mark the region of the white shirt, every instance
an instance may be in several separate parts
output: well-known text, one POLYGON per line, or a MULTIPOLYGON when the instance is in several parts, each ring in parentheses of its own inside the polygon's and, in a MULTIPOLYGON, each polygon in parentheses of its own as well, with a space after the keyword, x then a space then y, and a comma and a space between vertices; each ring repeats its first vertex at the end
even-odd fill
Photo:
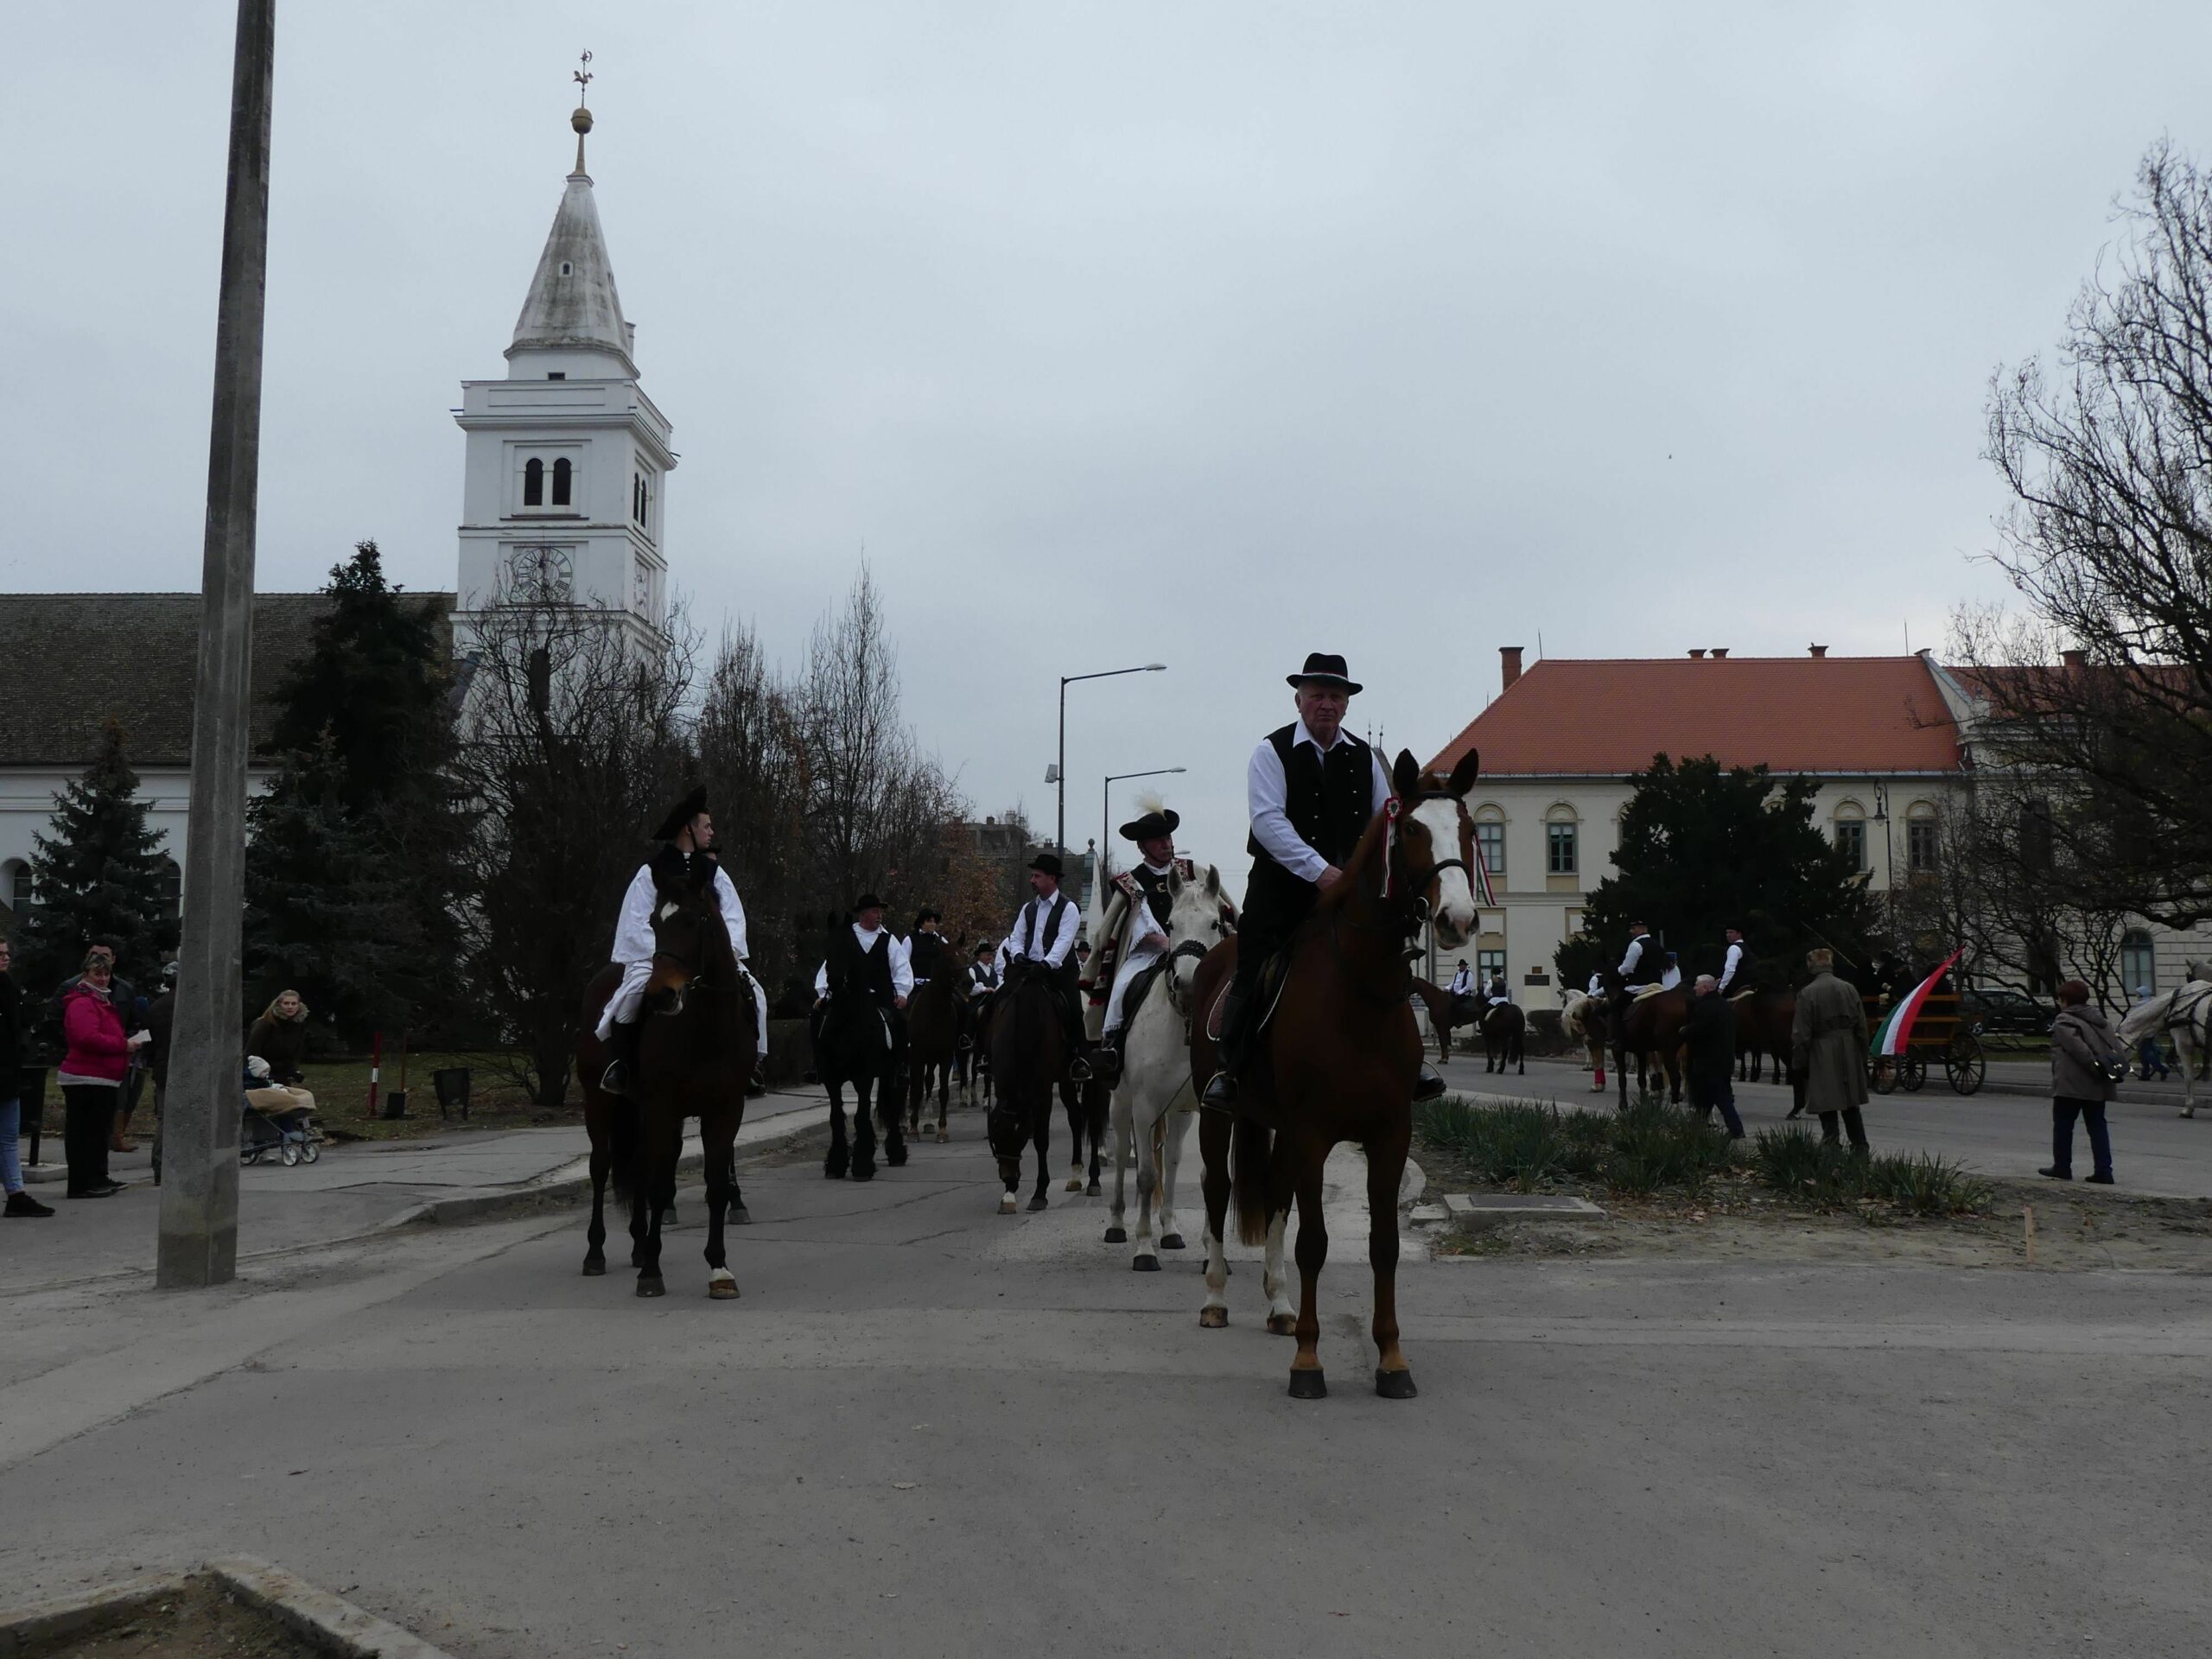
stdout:
POLYGON ((1001 952, 1007 960, 1026 956, 1056 969, 1063 966, 1073 949, 1081 920, 1080 908, 1071 898, 1067 899, 1057 935, 1049 941, 1042 938, 1046 920, 1053 905, 1064 895, 1039 895, 1024 906, 1003 944, 1001 952), (1026 950, 1021 944, 1027 916, 1029 943, 1026 950))
POLYGON ((1730 989, 1740 965, 1743 954, 1743 947, 1740 942, 1732 942, 1727 947, 1723 970, 1719 981, 1719 988, 1724 991, 1730 989))
POLYGON ((1473 976, 1471 969, 1463 965, 1458 969, 1449 986, 1449 992, 1455 996, 1470 995, 1473 988, 1473 976))
MULTIPOLYGON (((1287 815, 1287 782, 1283 763, 1271 742, 1264 739, 1256 746, 1248 766, 1248 805, 1253 836, 1270 856, 1292 874, 1312 883, 1329 867, 1328 861, 1300 836, 1287 815)), ((1378 811, 1395 791, 1378 752, 1370 750, 1373 766, 1372 807, 1378 811)), ((1296 724, 1292 747, 1311 745, 1319 753, 1326 754, 1301 718, 1296 724)), ((1337 742, 1347 741, 1340 729, 1337 742)))
MULTIPOLYGON (((651 866, 640 867, 626 890, 620 910, 611 958, 619 964, 650 961, 658 949, 652 925, 656 893, 651 866)), ((748 955, 746 917, 737 893, 728 873, 717 866, 714 882, 734 952, 741 963, 748 955)))
POLYGON ((1603 992, 1602 973, 1593 972, 1588 982, 1587 995, 1594 997, 1602 995, 1603 992))
MULTIPOLYGON (((870 950, 878 939, 883 940, 888 960, 894 992, 901 999, 911 995, 914 984, 908 946, 885 929, 867 930, 855 921, 850 925, 851 930, 863 953, 870 950)), ((830 988, 825 960, 817 969, 814 986, 818 995, 827 995, 830 988)))
POLYGON ((1659 982, 1662 988, 1674 989, 1681 984, 1682 976, 1678 966, 1669 965, 1662 974, 1659 982))
POLYGON ((1638 969, 1648 935, 1639 935, 1630 941, 1618 971, 1624 982, 1627 982, 1638 969))

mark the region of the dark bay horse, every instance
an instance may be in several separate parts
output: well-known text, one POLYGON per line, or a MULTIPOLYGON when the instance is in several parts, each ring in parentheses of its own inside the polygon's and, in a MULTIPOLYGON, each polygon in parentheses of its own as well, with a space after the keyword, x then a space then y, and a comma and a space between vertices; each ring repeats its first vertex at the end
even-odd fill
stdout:
POLYGON ((907 1132, 918 1135, 932 1083, 937 1095, 936 1141, 941 1144, 949 1141, 947 1124, 948 1102, 963 1020, 957 982, 950 972, 935 976, 918 987, 908 1001, 906 1063, 907 1132))
POLYGON ((875 1174, 876 1117, 882 1119, 885 1161, 894 1168, 907 1163, 907 1154, 901 1128, 902 1106, 897 1095, 896 1059, 886 1012, 861 995, 830 996, 816 1040, 817 1065, 830 1102, 831 1139, 824 1166, 825 1178, 868 1181, 875 1174), (849 1084, 854 1090, 853 1129, 849 1148, 842 1090, 849 1084))
POLYGON ((1688 1010, 1688 993, 1681 986, 1630 1000, 1612 1036, 1619 1107, 1624 1110, 1628 1103, 1627 1057, 1637 1058, 1639 1087, 1643 1087, 1649 1065, 1655 1060, 1667 1078, 1671 1103, 1681 1104, 1683 1076, 1683 1027, 1688 1010))
POLYGON ((1092 1079, 1078 1084, 1064 1077, 1058 1085, 1071 1142, 1070 1170, 1065 1185, 1067 1192, 1086 1192, 1090 1197, 1103 1195, 1101 1179, 1110 1114, 1112 1090, 1108 1085, 1092 1079), (1084 1153, 1086 1143, 1089 1149, 1087 1176, 1084 1153))
POLYGON ((1780 1082, 1788 1071, 1796 1000, 1794 990, 1755 990, 1732 1001, 1736 1018, 1736 1047, 1742 1066, 1738 1071, 1744 1081, 1761 1081, 1764 1057, 1771 1056, 1776 1080, 1780 1082))
POLYGON ((1525 1049, 1526 1014, 1517 1004, 1509 1002, 1487 1007, 1478 1023, 1485 1051, 1485 1071, 1503 1075, 1510 1065, 1518 1066, 1518 1075, 1525 1075, 1525 1049))
MULTIPOLYGON (((1240 1104, 1260 1114, 1236 1119, 1232 1167, 1225 1166, 1217 1114, 1205 1114, 1201 1135, 1209 1231, 1218 1239, 1233 1196, 1241 1239, 1265 1246, 1297 1203, 1296 1256, 1301 1290, 1288 1392, 1295 1398, 1322 1398, 1327 1392, 1319 1355, 1318 1283, 1328 1251, 1321 1174, 1328 1152, 1340 1141, 1357 1141, 1366 1152, 1377 1393, 1389 1399, 1411 1399, 1417 1391, 1400 1345, 1395 1298, 1399 1190, 1411 1135, 1412 1097, 1422 1056, 1405 947, 1425 921, 1446 948, 1458 948, 1475 930, 1478 912, 1468 881, 1473 830, 1462 798, 1478 776, 1478 757, 1470 751, 1446 778, 1423 772, 1410 753, 1401 751, 1392 772, 1395 796, 1376 813, 1337 880, 1291 938, 1280 999, 1267 1025, 1255 1035, 1240 1083, 1240 1104)), ((1214 947, 1197 970, 1193 1006, 1211 1012, 1234 965, 1235 940, 1214 947)), ((1192 1020, 1192 1075, 1208 1079, 1218 1067, 1210 1018, 1192 1020)), ((1225 1325, 1227 1309, 1211 1295, 1201 1324, 1225 1325)))
POLYGON ((724 1236, 727 1210, 734 1196, 734 1150, 753 1069, 760 1012, 738 965, 716 897, 712 861, 698 855, 656 860, 655 957, 644 995, 637 1083, 631 1098, 610 1096, 598 1086, 607 1058, 594 1029, 620 978, 619 968, 603 969, 586 989, 576 1053, 589 1138, 593 1205, 583 1273, 604 1274, 603 1187, 610 1179, 618 1199, 629 1204, 638 1295, 653 1297, 666 1294, 660 1266, 662 1217, 672 1204, 686 1118, 700 1118, 708 1213, 709 1295, 718 1300, 735 1299, 740 1290, 727 1262, 724 1236))
POLYGON ((995 1099, 987 1116, 987 1135, 1005 1186, 998 1213, 1014 1214, 1024 1148, 1033 1143, 1038 1162, 1036 1186, 1027 1208, 1033 1211, 1047 1208, 1049 1137, 1053 1092, 1065 1080, 1070 1059, 1065 1028, 1057 994, 1044 974, 1010 963, 1007 981, 994 995, 989 1016, 988 1045, 995 1099))
POLYGON ((1449 1060, 1451 1036, 1454 1025, 1455 999, 1451 994, 1424 977, 1414 976, 1411 982, 1413 993, 1422 1003, 1428 1014, 1431 1031, 1438 1040, 1440 1062, 1449 1060))

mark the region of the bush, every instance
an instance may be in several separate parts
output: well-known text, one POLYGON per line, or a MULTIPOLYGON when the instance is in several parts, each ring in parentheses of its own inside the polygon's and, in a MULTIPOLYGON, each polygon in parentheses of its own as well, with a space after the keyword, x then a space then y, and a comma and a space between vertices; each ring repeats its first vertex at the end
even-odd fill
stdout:
POLYGON ((1668 1186, 1697 1187, 1731 1162, 1731 1144, 1724 1133, 1663 1103, 1640 1105, 1624 1114, 1562 1111, 1554 1105, 1516 1102, 1477 1103, 1447 1098, 1419 1108, 1415 1125, 1427 1141, 1466 1164, 1483 1179, 1527 1192, 1548 1181, 1570 1176, 1603 1181, 1616 1190, 1643 1195, 1668 1186))
POLYGON ((1861 1157, 1798 1126, 1760 1132, 1752 1144, 1753 1177, 1767 1188, 1834 1205, 1872 1198, 1890 1203, 1904 1213, 1922 1216, 1972 1213, 1986 1206, 1993 1195, 1988 1182, 1970 1174, 1960 1163, 1928 1154, 1861 1157))
POLYGON ((1987 1207, 1994 1195, 1989 1183, 1967 1173, 1961 1164, 1923 1153, 1916 1155, 1886 1154, 1866 1160, 1866 1185, 1868 1195, 1890 1201, 1904 1212, 1921 1217, 1976 1212, 1987 1207))

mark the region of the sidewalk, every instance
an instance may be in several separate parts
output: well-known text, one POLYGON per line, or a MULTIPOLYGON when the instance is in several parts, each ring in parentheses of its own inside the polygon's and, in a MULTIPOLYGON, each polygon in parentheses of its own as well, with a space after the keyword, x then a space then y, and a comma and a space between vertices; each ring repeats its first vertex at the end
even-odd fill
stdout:
MULTIPOLYGON (((360 1141, 327 1146, 318 1163, 295 1166, 257 1165, 240 1169, 240 1260, 279 1255, 415 1222, 468 1220, 536 1199, 564 1199, 588 1180, 588 1141, 579 1124, 545 1128, 446 1134, 409 1141, 360 1141)), ((52 1219, 0 1221, 0 1292, 61 1285, 113 1275, 150 1274, 155 1263, 160 1193, 151 1182, 149 1135, 136 1154, 111 1155, 111 1171, 129 1190, 106 1199, 68 1201, 56 1182, 32 1188, 58 1211, 52 1219)), ((818 1090, 773 1093, 748 1103, 739 1146, 757 1146, 827 1122, 827 1103, 818 1090)), ((686 1140, 685 1156, 696 1166, 701 1145, 695 1134, 686 1140)))

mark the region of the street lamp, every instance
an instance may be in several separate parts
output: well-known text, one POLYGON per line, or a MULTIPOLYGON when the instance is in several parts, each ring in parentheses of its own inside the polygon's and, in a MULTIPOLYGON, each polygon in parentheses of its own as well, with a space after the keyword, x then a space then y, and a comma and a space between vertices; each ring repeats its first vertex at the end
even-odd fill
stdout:
POLYGON ((1065 690, 1070 683, 1138 672, 1163 671, 1167 665, 1160 662, 1132 667, 1080 675, 1059 677, 1059 697, 1058 760, 1047 780, 1056 785, 1056 831, 1054 840, 1055 852, 1065 847, 1065 690))
POLYGON ((1099 877, 1103 881, 1105 850, 1109 844, 1108 835, 1110 818, 1110 786, 1114 782, 1155 775, 1182 774, 1187 770, 1184 766, 1174 766, 1128 773, 1106 775, 1102 793, 1102 828, 1099 877))

